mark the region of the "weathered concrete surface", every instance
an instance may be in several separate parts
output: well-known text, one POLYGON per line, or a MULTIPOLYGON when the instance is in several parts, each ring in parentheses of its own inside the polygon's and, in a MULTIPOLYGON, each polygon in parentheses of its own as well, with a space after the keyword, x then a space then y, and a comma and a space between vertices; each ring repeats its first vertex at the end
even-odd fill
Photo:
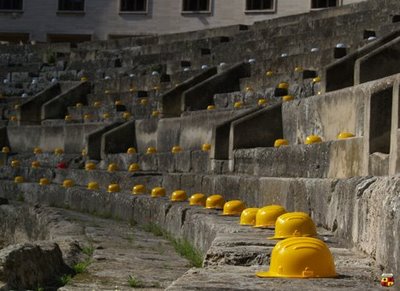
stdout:
MULTIPOLYGON (((172 233, 175 237, 189 239, 200 250, 204 253, 210 248, 217 234, 237 232, 237 224, 223 218, 214 219, 213 216, 203 215, 210 212, 196 208, 191 208, 185 203, 171 203, 164 199, 152 199, 148 196, 131 196, 121 193, 110 194, 103 191, 95 192, 77 188, 65 190, 56 185, 45 188, 28 184, 16 186, 10 183, 2 182, 3 192, 8 198, 15 199, 19 192, 23 193, 25 200, 34 203, 38 201, 45 201, 49 204, 60 207, 69 207, 90 213, 97 213, 121 219, 139 221, 151 221, 172 233)), ((356 223, 356 217, 353 211, 356 199, 356 193, 362 193, 366 189, 362 185, 368 180, 361 178, 345 180, 293 179, 263 178, 259 180, 259 191, 255 192, 251 200, 242 193, 237 191, 237 184, 232 183, 234 178, 244 186, 254 183, 254 179, 246 181, 233 176, 227 176, 225 180, 215 180, 210 176, 212 186, 205 186, 209 183, 205 177, 200 180, 205 183, 203 188, 189 188, 190 184, 183 181, 184 176, 186 181, 189 175, 182 175, 179 180, 169 182, 171 191, 185 184, 189 193, 200 190, 206 193, 219 193, 215 190, 224 190, 223 194, 227 200, 237 198, 245 199, 248 206, 260 206, 275 203, 285 205, 289 211, 304 211, 310 213, 316 223, 334 231, 336 235, 346 243, 359 247, 359 240, 354 238, 366 235, 376 230, 374 225, 356 223)), ((369 245, 377 245, 388 246, 393 238, 387 228, 398 227, 395 219, 390 219, 391 223, 385 223, 380 220, 379 231, 387 232, 387 236, 374 237, 369 245)), ((384 266, 385 270, 397 270, 397 260, 389 260, 384 266)), ((385 204, 396 203, 395 194, 399 190, 390 188, 385 191, 391 191, 393 197, 385 204)), ((392 177, 388 187, 394 187, 398 181, 392 177)), ((367 198, 362 203, 363 207, 368 207, 371 200, 367 198)), ((375 255, 371 249, 365 249, 368 254, 375 255)), ((379 252, 380 259, 376 261, 383 261, 385 257, 379 252)), ((191 187, 198 187, 196 181, 191 187)), ((397 254, 398 249, 390 253, 397 254)))
POLYGON ((50 119, 63 119, 67 112, 67 106, 73 106, 79 102, 84 102, 86 99, 86 95, 90 93, 91 88, 91 84, 88 82, 81 83, 77 83, 72 87, 56 97, 44 103, 41 108, 41 120, 50 119))
POLYGON ((354 74, 355 64, 358 59, 368 54, 376 49, 381 46, 389 42, 398 37, 400 33, 399 31, 396 31, 382 38, 377 41, 371 43, 335 62, 326 67, 323 73, 322 79, 323 85, 323 91, 328 92, 333 91, 347 87, 350 87, 354 85, 354 74))
POLYGON ((14 289, 21 290, 38 288, 39 285, 46 288, 59 286, 59 278, 64 274, 71 273, 71 270, 63 261, 61 250, 57 244, 49 242, 37 242, 34 245, 29 243, 13 245, 0 250, 0 279, 7 282, 7 289, 11 290, 14 289))
POLYGON ((171 89, 161 96, 162 102, 162 107, 163 117, 167 117, 178 116, 182 113, 182 104, 183 100, 182 96, 186 90, 216 74, 218 70, 214 67, 213 67, 191 78, 180 84, 175 88, 171 89))
POLYGON ((391 41, 382 45, 378 48, 374 50, 366 55, 358 59, 355 64, 354 73, 354 85, 358 84, 363 83, 370 81, 375 80, 399 73, 399 66, 397 57, 399 53, 400 40, 399 36, 391 41))
POLYGON ((133 276, 139 282, 137 288, 148 290, 163 290, 183 274, 191 266, 188 261, 177 254, 169 241, 147 232, 131 223, 122 222, 70 211, 59 210, 64 219, 71 221, 80 228, 72 235, 80 237, 81 245, 90 245, 93 249, 91 262, 86 273, 79 274, 72 279, 70 283, 59 289, 64 291, 71 290, 126 290, 131 288, 128 283, 129 276, 133 276))
POLYGON ((333 141, 310 145, 297 144, 276 148, 271 147, 267 148, 241 149, 234 152, 234 172, 250 175, 270 177, 294 177, 317 178, 344 178, 362 175, 363 157, 363 138, 352 138, 350 139, 333 141))
POLYGON ((210 78, 192 87, 184 93, 182 97, 183 101, 181 105, 181 110, 183 111, 187 110, 192 111, 206 109, 208 105, 213 104, 213 98, 214 94, 221 93, 231 92, 240 90, 240 78, 250 77, 250 64, 246 63, 238 63, 210 78))
POLYGON ((86 146, 85 137, 95 130, 104 126, 104 124, 94 123, 92 124, 72 124, 61 126, 38 126, 34 125, 20 126, 11 126, 7 127, 7 134, 10 146, 16 152, 23 153, 32 152, 34 147, 41 147, 43 151, 47 151, 51 152, 56 148, 62 148, 65 152, 78 153, 86 146))

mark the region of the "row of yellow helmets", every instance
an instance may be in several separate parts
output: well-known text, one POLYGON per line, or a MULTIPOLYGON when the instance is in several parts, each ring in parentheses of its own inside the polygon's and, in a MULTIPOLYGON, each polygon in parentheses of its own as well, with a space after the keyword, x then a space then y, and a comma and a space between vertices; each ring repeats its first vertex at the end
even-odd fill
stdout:
MULTIPOLYGON (((278 240, 283 240, 276 244, 272 251, 270 267, 269 271, 255 273, 259 277, 277 277, 310 278, 319 277, 324 278, 337 276, 333 259, 329 249, 324 242, 316 238, 317 234, 316 227, 314 223, 307 213, 301 212, 287 212, 284 207, 277 205, 271 205, 260 208, 246 208, 245 203, 240 200, 233 200, 226 202, 221 195, 215 194, 208 197, 201 193, 195 193, 189 199, 190 206, 200 206, 209 209, 223 210, 221 215, 226 216, 240 216, 240 225, 247 226, 252 226, 256 228, 275 228, 275 234, 267 239, 278 240)), ((170 197, 170 201, 175 202, 183 202, 188 200, 185 190, 175 190, 170 197)), ((151 198, 166 197, 166 190, 162 187, 154 187, 151 192, 151 198)), ((145 194, 147 191, 145 186, 140 184, 133 187, 132 192, 133 195, 145 194)), ((120 188, 118 184, 110 184, 108 188, 108 193, 119 192, 120 188)), ((88 185, 88 189, 93 190, 99 190, 99 184, 91 181, 88 185)), ((72 187, 74 184, 72 180, 67 179, 63 183, 64 188, 72 187)), ((51 184, 48 179, 42 178, 38 183, 43 186, 51 184)), ((23 183, 23 178, 19 176, 15 178, 15 183, 23 183)))
MULTIPOLYGON (((322 138, 320 136, 316 135, 310 135, 308 136, 307 136, 304 142, 304 143, 309 145, 312 144, 320 143, 322 142, 322 138)), ((289 141, 285 139, 276 139, 274 143, 274 147, 277 148, 282 147, 280 146, 285 146, 289 145, 289 141)), ((348 132, 341 132, 337 135, 337 139, 346 139, 351 138, 356 136, 352 133, 348 132)))
MULTIPOLYGON (((233 200, 226 202, 221 195, 215 194, 208 197, 200 193, 192 195, 189 199, 190 206, 200 206, 210 209, 223 209, 222 216, 240 216, 240 225, 248 226, 252 226, 256 228, 275 228, 275 234, 267 239, 280 240, 272 250, 270 267, 269 271, 257 272, 256 275, 263 278, 274 277, 301 278, 328 278, 337 276, 334 261, 331 252, 325 243, 317 238, 317 232, 315 224, 308 214, 303 212, 287 212, 284 207, 277 205, 270 205, 260 208, 246 208, 245 203, 240 200, 233 200)), ((173 192, 170 198, 171 201, 187 201, 186 192, 182 190, 178 190, 173 192)), ((156 195, 153 188, 152 195, 154 198, 156 195)), ((159 188, 155 190, 158 191, 163 188, 159 188)))
MULTIPOLYGON (((262 278, 274 277, 291 278, 324 278, 337 277, 334 261, 331 252, 325 243, 317 238, 317 232, 315 224, 308 214, 303 212, 287 212, 284 207, 277 205, 270 205, 260 208, 246 208, 245 203, 239 200, 233 200, 225 203, 222 195, 212 195, 206 199, 204 204, 205 195, 201 194, 194 194, 189 200, 190 205, 194 205, 205 206, 206 208, 223 209, 222 215, 229 216, 240 216, 240 225, 251 226, 258 228, 275 228, 275 234, 267 239, 280 240, 275 246, 271 255, 270 269, 267 271, 257 272, 256 275, 262 278)), ((170 199, 173 200, 174 192, 170 199)))

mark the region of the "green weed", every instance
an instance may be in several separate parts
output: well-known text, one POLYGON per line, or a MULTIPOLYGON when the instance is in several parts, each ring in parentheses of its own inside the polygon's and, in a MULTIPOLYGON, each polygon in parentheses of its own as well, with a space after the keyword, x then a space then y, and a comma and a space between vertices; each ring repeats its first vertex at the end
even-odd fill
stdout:
POLYGON ((142 283, 139 279, 136 278, 132 275, 130 275, 128 279, 128 283, 130 287, 135 288, 140 288, 144 287, 143 281, 142 283))

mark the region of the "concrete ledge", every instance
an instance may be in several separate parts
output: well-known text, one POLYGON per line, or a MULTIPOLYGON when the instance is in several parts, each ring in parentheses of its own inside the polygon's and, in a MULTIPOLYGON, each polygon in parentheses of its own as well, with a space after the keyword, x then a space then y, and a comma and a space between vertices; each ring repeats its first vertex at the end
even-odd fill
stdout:
POLYGON ((354 85, 354 67, 356 60, 364 56, 385 44, 400 36, 400 31, 396 31, 382 38, 377 40, 350 54, 333 63, 325 68, 322 78, 322 87, 324 92, 328 92, 352 86, 354 85))
POLYGON ((355 85, 382 78, 395 74, 400 73, 398 57, 400 50, 400 36, 391 41, 382 45, 378 48, 369 53, 362 57, 357 59, 354 70, 354 83, 355 85))
POLYGON ((202 110, 206 109, 208 105, 213 104, 213 98, 214 94, 230 92, 236 91, 240 91, 240 78, 250 77, 250 63, 238 63, 218 74, 204 81, 197 85, 192 87, 183 94, 182 99, 183 100, 182 104, 181 111, 190 110, 188 111, 202 110))
POLYGON ((41 108, 43 104, 60 94, 62 90, 60 83, 57 83, 39 93, 27 101, 21 104, 17 116, 19 124, 40 124, 41 120, 41 108))
POLYGON ((12 127, 7 127, 7 134, 10 146, 14 152, 24 153, 32 151, 34 147, 41 147, 43 151, 51 152, 56 148, 62 148, 65 152, 78 153, 86 146, 85 141, 86 135, 104 125, 101 124, 69 124, 71 125, 55 126, 42 126, 32 125, 12 127))
POLYGON ((235 165, 234 172, 250 175, 273 177, 294 177, 317 178, 344 178, 362 175, 363 156, 362 152, 363 148, 363 138, 352 138, 345 140, 340 140, 311 145, 293 145, 277 148, 270 147, 266 148, 244 149, 236 150, 234 154, 235 165))
POLYGON ((165 93, 162 97, 162 109, 163 117, 169 117, 180 116, 181 112, 182 104, 181 106, 182 99, 182 94, 187 90, 191 88, 195 85, 209 78, 217 73, 217 68, 213 67, 187 80, 181 84, 165 93))
POLYGON ((67 112, 67 106, 74 106, 76 103, 86 101, 86 95, 90 93, 91 89, 91 85, 90 82, 84 82, 82 83, 78 83, 74 86, 56 97, 48 101, 42 105, 41 110, 41 120, 50 119, 63 119, 67 112))

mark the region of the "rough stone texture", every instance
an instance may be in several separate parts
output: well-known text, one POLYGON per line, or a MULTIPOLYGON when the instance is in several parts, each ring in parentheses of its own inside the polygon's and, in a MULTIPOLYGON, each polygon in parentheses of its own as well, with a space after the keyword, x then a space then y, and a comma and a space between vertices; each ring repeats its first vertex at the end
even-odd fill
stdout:
POLYGON ((69 267, 63 262, 61 250, 57 244, 49 242, 38 242, 34 244, 29 244, 29 243, 13 245, 1 250, 0 251, 0 278, 7 281, 7 287, 11 289, 33 289, 38 287, 36 286, 53 287, 58 286, 60 276, 71 271, 69 267))
POLYGON ((360 175, 362 172, 363 158, 363 139, 359 138, 346 140, 334 141, 311 145, 293 145, 276 148, 271 147, 267 148, 241 149, 235 151, 234 170, 235 173, 268 177, 294 177, 317 178, 345 178, 360 175))

